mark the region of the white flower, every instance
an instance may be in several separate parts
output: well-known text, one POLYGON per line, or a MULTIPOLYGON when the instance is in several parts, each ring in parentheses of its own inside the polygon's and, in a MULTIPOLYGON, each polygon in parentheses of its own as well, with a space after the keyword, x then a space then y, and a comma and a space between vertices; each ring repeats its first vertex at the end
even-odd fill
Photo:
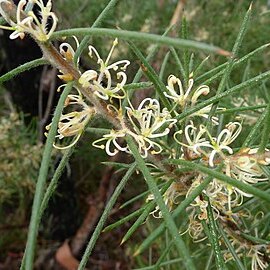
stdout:
POLYGON ((17 37, 24 38, 26 32, 31 35, 36 39, 42 42, 47 41, 55 30, 57 25, 58 20, 55 14, 51 12, 52 4, 51 0, 49 0, 45 6, 42 0, 20 0, 17 7, 16 14, 16 21, 12 20, 6 10, 14 8, 14 5, 10 1, 6 0, 0 0, 0 13, 5 19, 10 26, 11 27, 1 26, 1 28, 14 31, 10 36, 11 39, 16 39, 17 37), (38 16, 32 11, 35 4, 39 8, 38 16), (32 8, 30 10, 26 10, 27 3, 32 4, 32 8), (51 27, 47 28, 50 21, 52 22, 51 27))
POLYGON ((209 133, 210 138, 212 147, 213 150, 209 156, 209 164, 212 168, 214 165, 215 154, 219 154, 223 159, 227 159, 223 152, 225 149, 229 154, 233 154, 232 148, 228 146, 237 138, 240 133, 242 129, 242 125, 238 122, 231 122, 225 126, 227 127, 221 131, 217 138, 211 137, 209 133))
MULTIPOLYGON (((63 43, 61 43, 59 47, 59 50, 61 54, 67 61, 72 62, 75 54, 75 52, 71 45, 69 43, 65 42, 63 43)), ((76 44, 77 48, 79 47, 79 42, 76 36, 73 36, 74 39, 76 44)), ((78 58, 77 63, 78 65, 79 60, 78 58)))
POLYGON ((105 149, 107 154, 110 156, 114 156, 115 155, 120 151, 125 152, 129 152, 127 146, 124 147, 120 145, 119 139, 124 138, 126 135, 126 131, 124 130, 114 131, 116 130, 110 130, 112 131, 108 134, 103 135, 103 137, 97 140, 92 143, 93 146, 101 149, 105 149), (104 146, 103 142, 106 141, 106 143, 104 146))
POLYGON ((112 54, 115 47, 118 43, 118 39, 115 39, 112 47, 105 61, 103 61, 97 51, 93 46, 89 46, 89 56, 92 58, 94 54, 97 58, 97 62, 100 67, 98 72, 93 70, 89 70, 83 73, 79 79, 79 83, 84 87, 89 87, 93 90, 95 95, 104 100, 108 100, 111 98, 116 98, 121 99, 125 97, 124 89, 123 88, 127 80, 127 76, 125 72, 124 72, 130 63, 128 60, 123 60, 116 62, 112 64, 108 64, 112 54), (113 87, 112 72, 116 73, 116 77, 117 83, 113 87))
POLYGON ((251 267, 252 270, 259 270, 259 269, 263 270, 267 268, 269 264, 263 259, 264 255, 264 253, 260 251, 263 248, 265 248, 265 245, 253 245, 249 251, 247 255, 247 256, 252 258, 251 267))
MULTIPOLYGON (((193 85, 194 84, 193 73, 191 73, 190 76, 188 83, 188 86, 186 91, 184 91, 182 83, 180 79, 173 75, 170 75, 167 80, 167 87, 166 87, 169 93, 165 92, 163 92, 166 97, 173 100, 174 104, 174 107, 179 104, 182 111, 184 109, 186 105, 190 105, 192 108, 197 102, 199 97, 203 95, 207 95, 210 91, 209 87, 206 85, 202 85, 198 87, 195 91, 192 91, 193 85)), ((198 111, 197 111, 190 116, 194 116, 203 117, 207 119, 208 119, 210 111, 211 111, 212 105, 208 105, 198 111)), ((214 125, 218 125, 218 118, 214 116, 212 116, 211 120, 214 125)), ((216 109, 219 110, 224 110, 224 108, 220 108, 220 107, 216 109)))
POLYGON ((128 146, 121 146, 119 140, 125 137, 127 133, 134 138, 138 145, 139 151, 144 158, 147 157, 149 150, 153 155, 162 152, 162 147, 152 139, 158 138, 164 136, 168 134, 170 130, 170 126, 174 124, 177 120, 171 119, 169 112, 164 108, 161 112, 159 102, 155 99, 147 98, 142 101, 137 110, 135 110, 131 104, 131 108, 127 107, 127 113, 129 118, 132 125, 133 130, 130 130, 121 120, 122 129, 116 131, 112 129, 109 134, 104 135, 101 139, 96 140, 93 144, 93 146, 103 149, 105 149, 108 155, 112 156, 121 151, 125 152, 130 153, 128 146), (106 144, 102 143, 106 141, 106 144))
MULTIPOLYGON (((211 104, 207 106, 206 106, 198 111, 197 111, 190 115, 193 116, 202 117, 206 119, 209 119, 209 114, 211 110, 213 105, 211 104)), ((219 124, 219 120, 218 117, 214 116, 213 117, 212 115, 211 120, 214 125, 218 125, 219 124)), ((218 106, 217 111, 221 111, 225 110, 225 108, 219 107, 218 106)))
POLYGON ((147 98, 140 103, 136 111, 132 106, 127 108, 127 114, 134 131, 129 131, 129 133, 135 140, 138 144, 139 150, 143 158, 147 157, 149 151, 151 150, 151 154, 157 154, 162 151, 162 147, 157 143, 153 141, 153 139, 162 137, 167 135, 170 131, 171 126, 176 123, 176 119, 172 119, 167 109, 165 108, 161 111, 159 102, 155 99, 147 98))
MULTIPOLYGON (((225 161, 226 167, 226 175, 227 175, 247 184, 255 184, 262 181, 266 181, 268 179, 261 168, 262 162, 264 166, 265 165, 269 165, 270 161, 266 158, 262 160, 261 155, 257 154, 258 148, 252 149, 246 148, 239 151, 239 152, 234 155, 227 157, 225 161)), ((248 197, 252 197, 252 195, 244 192, 236 188, 237 192, 244 196, 248 197)), ((267 149, 265 153, 269 152, 267 149)))
MULTIPOLYGON (((58 149, 66 149, 76 144, 83 132, 86 125, 95 113, 95 108, 91 107, 84 102, 81 93, 77 88, 78 95, 70 94, 65 101, 65 108, 70 106, 77 109, 65 114, 62 111, 58 125, 58 135, 55 137, 61 140, 66 137, 74 137, 73 141, 69 145, 65 146, 61 146, 54 144, 54 147, 58 149)), ((51 124, 46 127, 47 130, 49 130, 51 124)))
POLYGON ((185 128, 184 132, 186 143, 181 142, 177 137, 183 133, 182 130, 176 132, 174 135, 176 142, 189 149, 189 154, 191 158, 193 158, 200 157, 202 154, 206 156, 207 155, 205 147, 206 148, 211 148, 211 145, 209 141, 205 139, 206 135, 206 127, 202 125, 199 126, 199 128, 195 127, 193 121, 190 121, 190 125, 189 123, 185 128))
POLYGON ((167 80, 167 88, 169 92, 169 95, 167 92, 163 92, 165 96, 171 99, 176 103, 180 105, 181 109, 183 109, 189 100, 190 101, 192 106, 196 103, 198 98, 202 95, 206 95, 208 94, 210 90, 208 86, 204 85, 199 86, 192 95, 191 91, 194 83, 193 74, 190 74, 190 77, 188 83, 188 87, 186 91, 183 90, 183 86, 181 80, 175 76, 174 75, 170 75, 167 80), (178 90, 174 89, 178 87, 178 90))

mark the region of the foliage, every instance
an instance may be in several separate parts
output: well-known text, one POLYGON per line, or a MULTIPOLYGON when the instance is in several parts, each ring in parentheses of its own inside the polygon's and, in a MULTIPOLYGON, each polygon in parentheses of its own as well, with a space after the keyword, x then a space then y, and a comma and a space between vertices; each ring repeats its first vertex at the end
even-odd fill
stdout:
MULTIPOLYGON (((34 194, 36 181, 43 148, 41 143, 37 143, 33 140, 33 136, 31 130, 27 130, 20 116, 15 112, 12 112, 8 115, 2 115, 0 122, 0 149, 1 153, 0 160, 0 213, 1 219, 0 227, 4 230, 10 230, 10 235, 16 233, 21 226, 23 226, 28 218, 28 211, 34 194)), ((14 238, 8 238, 3 238, 1 244, 1 249, 7 248, 8 246, 13 244, 14 238)), ((21 241, 25 240, 26 234, 20 234, 21 241)))
MULTIPOLYGON (((156 13, 159 7, 148 0, 143 12, 155 20, 146 19, 143 26, 139 27, 143 14, 132 14, 139 24, 132 26, 132 17, 125 13, 127 8, 135 10, 141 7, 142 1, 137 4, 112 0, 106 6, 91 27, 79 28, 75 25, 63 30, 55 31, 57 20, 50 0, 46 5, 40 0, 20 1, 18 7, 8 0, 0 0, 1 13, 8 25, 1 28, 13 31, 9 38, 23 38, 27 34, 34 38, 42 50, 44 59, 60 71, 58 76, 65 83, 57 89, 62 92, 51 123, 46 128, 48 132, 38 177, 29 228, 28 238, 21 269, 33 269, 36 241, 41 218, 50 198, 56 189, 58 180, 74 149, 88 129, 100 135, 91 145, 105 151, 107 155, 113 157, 120 153, 133 156, 134 163, 127 164, 113 164, 126 171, 107 204, 87 245, 78 269, 84 269, 108 217, 125 186, 133 184, 127 182, 135 170, 140 172, 148 188, 145 193, 139 194, 132 202, 144 198, 141 208, 106 228, 106 232, 136 217, 135 221, 124 237, 122 243, 126 242, 145 221, 149 229, 147 238, 135 249, 135 256, 149 250, 149 262, 143 254, 137 261, 139 269, 157 269, 163 266, 178 269, 180 260, 183 269, 195 269, 199 262, 206 269, 266 269, 269 264, 270 242, 269 235, 269 178, 270 152, 268 148, 270 129, 270 101, 268 92, 270 72, 267 68, 267 62, 257 55, 266 51, 269 45, 265 34, 266 24, 264 14, 255 19, 262 24, 257 42, 249 42, 247 33, 252 19, 252 4, 243 13, 241 4, 217 2, 223 16, 217 16, 208 1, 201 1, 203 12, 196 8, 187 11, 181 22, 181 38, 168 37, 171 27, 162 35, 159 27, 156 35, 132 30, 152 29, 155 21, 168 22, 156 13), (45 185, 52 158, 53 147, 62 150, 64 154, 47 189, 45 185), (101 51, 92 45, 91 38, 105 35, 116 39, 112 42, 106 42, 101 51), (127 71, 133 62, 124 58, 132 53, 140 63, 140 68, 135 75, 127 71), (208 11, 213 14, 213 28, 208 30, 203 22, 208 11), (125 24, 125 29, 100 28, 103 22, 109 26, 116 16, 114 23, 125 24), (166 47, 159 50, 159 60, 154 63, 161 68, 153 68, 150 62, 156 54, 160 44, 166 47), (216 44, 222 44, 223 48, 188 39, 197 36, 202 40, 216 44), (233 23, 222 23, 222 18, 232 11, 233 23), (126 41, 128 47, 115 54, 121 40, 126 41), (143 51, 147 43, 158 44, 149 48, 149 55, 145 57, 143 51), (108 124, 95 127, 98 118, 103 118, 108 124), (59 47, 54 46, 52 41, 67 38, 59 47), (197 20, 190 24, 192 32, 187 25, 187 21, 198 14, 197 20), (39 9, 39 17, 34 13, 33 5, 39 9), (222 26, 224 35, 216 35, 222 26), (137 101, 142 89, 147 91, 137 101), (206 52, 211 54, 210 59, 206 58, 206 52), (239 12, 244 14, 239 22, 239 12), (228 30, 237 27, 239 31, 228 30), (141 81, 142 73, 146 82, 141 81), (118 16, 112 14, 113 9, 118 16)), ((45 63, 39 60, 28 63, 0 77, 0 82, 11 78, 20 72, 45 63)), ((77 14, 85 16, 97 13, 97 7, 83 11, 83 4, 76 6, 79 2, 73 4, 77 14)), ((65 14, 69 17, 70 10, 60 0, 57 8, 67 8, 65 14)), ((167 4, 163 15, 170 14, 167 4)), ((256 34, 252 25, 250 35, 256 34)))

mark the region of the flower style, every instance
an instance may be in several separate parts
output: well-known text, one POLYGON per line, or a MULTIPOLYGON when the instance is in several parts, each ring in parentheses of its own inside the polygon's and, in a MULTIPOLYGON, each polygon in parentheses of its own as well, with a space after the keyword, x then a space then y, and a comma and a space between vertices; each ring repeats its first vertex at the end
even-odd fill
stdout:
MULTIPOLYGON (((63 43, 61 43, 59 47, 59 50, 62 56, 63 56, 65 60, 69 62, 73 62, 74 57, 75 53, 74 49, 72 47, 69 43, 65 42, 63 43)), ((73 36, 74 39, 76 44, 77 48, 79 47, 79 42, 76 36, 73 36)), ((78 66, 79 59, 77 60, 77 64, 78 66)))
MULTIPOLYGON (((213 105, 211 104, 207 106, 206 106, 203 108, 197 111, 190 115, 193 116, 202 117, 206 119, 209 119, 209 114, 211 110, 213 105)), ((212 115, 211 120, 214 125, 218 125, 219 124, 219 120, 218 117, 214 116, 213 117, 212 115)), ((225 109, 226 108, 219 107, 218 106, 217 111, 224 111, 225 109)))
MULTIPOLYGON (((58 149, 66 149, 71 147, 76 144, 83 132, 86 125, 95 113, 95 109, 89 106, 84 102, 81 93, 77 88, 78 94, 76 95, 72 94, 68 96, 63 107, 67 108, 69 106, 80 108, 80 110, 75 110, 65 114, 62 113, 58 125, 58 135, 56 135, 56 138, 62 139, 66 137, 74 137, 73 141, 69 145, 65 146, 59 146, 54 143, 54 147, 58 149)), ((51 124, 46 127, 47 130, 49 130, 51 124)))
POLYGON ((188 86, 186 91, 184 91, 182 83, 180 79, 173 75, 170 75, 167 80, 167 88, 169 92, 169 94, 165 92, 164 93, 165 96, 171 99, 176 103, 180 105, 181 109, 183 109, 189 100, 190 102, 191 100, 191 105, 193 106, 201 95, 206 95, 208 94, 210 90, 208 86, 204 85, 199 86, 191 96, 191 92, 194 82, 193 75, 191 72, 190 77, 188 82, 188 86), (180 91, 175 90, 176 86, 179 90, 180 91))
POLYGON ((210 155, 209 156, 209 166, 214 167, 215 154, 219 154, 223 159, 227 159, 223 152, 225 149, 230 155, 234 154, 232 148, 228 146, 236 139, 241 132, 242 128, 242 125, 238 122, 231 122, 226 125, 226 128, 221 131, 217 138, 211 137, 211 136, 208 131, 208 136, 210 137, 211 143, 211 148, 213 149, 210 155))
POLYGON ((10 36, 11 39, 15 39, 19 37, 23 39, 26 33, 30 34, 36 39, 41 42, 46 42, 50 37, 55 30, 57 25, 58 20, 55 14, 51 10, 53 1, 49 0, 45 6, 42 0, 20 0, 17 7, 16 14, 16 21, 13 20, 8 13, 7 10, 11 11, 13 7, 13 3, 8 0, 0 0, 0 13, 11 27, 4 26, 0 26, 1 28, 14 31, 10 36), (38 16, 34 13, 33 9, 34 5, 38 5, 39 11, 38 16), (52 25, 48 30, 49 21, 52 21, 52 25))
POLYGON ((185 147, 189 150, 188 154, 191 159, 195 159, 196 158, 201 157, 201 155, 207 156, 207 153, 205 152, 205 148, 211 148, 211 143, 205 138, 207 131, 205 126, 201 125, 200 124, 199 128, 195 127, 193 121, 190 121, 190 125, 189 123, 185 128, 184 133, 185 137, 186 143, 181 142, 178 138, 178 135, 180 135, 184 132, 182 130, 177 131, 174 135, 174 140, 175 138, 176 142, 185 147))
POLYGON ((97 63, 100 67, 98 72, 93 70, 89 70, 83 73, 79 79, 79 83, 84 87, 89 87, 93 90, 95 95, 104 100, 108 100, 114 98, 121 99, 125 97, 124 88, 123 88, 127 80, 127 76, 125 72, 124 72, 130 63, 128 60, 124 60, 118 61, 110 65, 109 62, 115 47, 118 43, 118 39, 115 39, 112 47, 105 61, 103 61, 96 49, 92 46, 89 46, 89 55, 92 59, 93 55, 95 55, 97 59, 97 63), (111 73, 112 71, 116 72, 116 79, 120 82, 117 82, 116 86, 113 86, 112 74, 111 73))
POLYGON ((147 98, 140 103, 136 111, 132 106, 127 108, 127 114, 131 124, 134 130, 134 132, 130 130, 129 133, 135 140, 138 143, 139 151, 144 158, 148 156, 148 152, 151 148, 151 154, 159 154, 163 150, 160 144, 153 141, 153 139, 162 137, 167 135, 170 131, 171 126, 176 123, 176 119, 172 119, 167 109, 165 108, 161 111, 159 102, 155 99, 147 98))

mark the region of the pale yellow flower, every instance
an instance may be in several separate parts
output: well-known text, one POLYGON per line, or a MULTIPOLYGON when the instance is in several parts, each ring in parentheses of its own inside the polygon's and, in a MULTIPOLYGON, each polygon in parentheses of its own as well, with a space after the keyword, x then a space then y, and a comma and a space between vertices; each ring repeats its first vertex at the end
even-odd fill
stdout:
POLYGON ((51 10, 53 1, 49 0, 45 6, 42 0, 20 0, 17 7, 16 14, 16 20, 13 20, 10 16, 6 11, 7 10, 13 8, 13 4, 8 0, 0 0, 0 13, 11 27, 5 26, 0 26, 1 28, 14 31, 10 36, 11 39, 15 39, 19 37, 22 39, 25 35, 27 33, 31 35, 36 39, 41 42, 45 42, 49 39, 56 28, 58 19, 55 14, 51 10), (36 5, 38 9, 38 16, 33 10, 34 5, 36 5), (30 10, 25 8, 31 6, 30 10), (52 25, 49 27, 49 23, 52 25))

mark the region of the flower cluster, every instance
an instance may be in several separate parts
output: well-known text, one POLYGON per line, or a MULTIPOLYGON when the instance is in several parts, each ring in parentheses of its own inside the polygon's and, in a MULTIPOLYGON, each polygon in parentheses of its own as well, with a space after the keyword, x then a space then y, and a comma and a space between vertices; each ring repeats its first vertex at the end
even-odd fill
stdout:
MULTIPOLYGON (((60 140, 66 137, 74 137, 73 141, 66 146, 59 146, 55 144, 55 148, 64 149, 72 146, 76 144, 84 130, 86 125, 96 112, 96 110, 93 106, 89 106, 83 99, 82 92, 78 89, 90 91, 98 98, 103 101, 108 102, 107 107, 108 111, 112 109, 120 115, 121 113, 121 108, 116 108, 115 101, 121 101, 125 96, 124 85, 126 84, 127 78, 125 71, 130 62, 127 60, 122 60, 111 64, 109 63, 115 48, 118 43, 118 39, 115 39, 111 49, 105 61, 103 61, 97 51, 93 46, 89 46, 89 55, 92 59, 93 54, 96 56, 99 67, 97 71, 92 69, 84 71, 83 73, 79 72, 80 76, 74 87, 78 93, 74 95, 68 95, 65 106, 65 109, 70 109, 67 114, 62 113, 58 126, 58 135, 55 137, 60 140), (119 81, 115 83, 113 80, 114 76, 119 81)), ((111 129, 111 132, 93 143, 94 146, 106 150, 107 154, 111 156, 115 155, 119 151, 127 151, 127 147, 122 147, 119 140, 127 134, 122 130, 116 131, 111 129), (112 149, 111 142, 116 148, 117 149, 112 149), (101 142, 106 141, 105 145, 101 142)), ((67 62, 73 63, 75 52, 71 45, 66 42, 61 44, 59 48, 60 53, 67 62)), ((70 73, 57 76, 65 81, 67 81, 74 79, 70 73)), ((74 39, 78 47, 79 45, 77 38, 74 39)), ((79 62, 77 61, 77 67, 79 62)), ((63 84, 60 88, 64 86, 63 84)))
POLYGON ((207 129, 207 127, 201 124, 197 128, 192 120, 190 123, 185 127, 184 132, 186 143, 180 141, 176 138, 183 133, 182 130, 178 131, 174 134, 175 139, 179 144, 188 149, 190 156, 198 157, 202 157, 208 160, 209 166, 214 167, 215 163, 220 163, 220 157, 224 160, 227 158, 224 152, 226 152, 233 155, 233 150, 229 145, 233 143, 236 139, 240 133, 242 129, 242 125, 238 122, 231 122, 226 125, 225 129, 222 130, 217 137, 212 136, 207 129))
MULTIPOLYGON (((190 159, 200 158, 205 161, 207 161, 210 167, 214 167, 216 165, 224 163, 223 173, 227 175, 247 184, 255 184, 258 182, 267 180, 260 166, 262 164, 266 165, 270 164, 269 158, 263 158, 257 155, 257 149, 243 149, 234 154, 231 144, 234 142, 239 135, 242 129, 242 125, 238 122, 231 122, 227 124, 225 128, 221 131, 217 137, 212 136, 207 129, 206 126, 200 125, 199 128, 195 127, 193 122, 191 120, 190 124, 185 127, 185 143, 180 142, 177 138, 181 131, 175 132, 175 137, 177 142, 187 149, 187 154, 190 159)), ((221 193, 225 199, 224 204, 227 201, 229 211, 231 211, 231 205, 232 197, 234 197, 235 206, 242 200, 242 196, 250 197, 251 195, 229 185, 224 184, 216 179, 208 187, 212 192, 205 191, 211 198, 216 197, 220 198, 221 193), (214 189, 210 186, 215 185, 214 189)))
POLYGON ((110 64, 109 63, 111 57, 115 48, 118 43, 118 39, 115 39, 112 47, 105 61, 102 59, 96 49, 92 46, 88 47, 89 51, 89 55, 92 59, 95 56, 97 60, 97 64, 99 65, 99 71, 92 70, 88 70, 83 73, 80 78, 79 82, 83 88, 91 88, 95 95, 102 99, 106 101, 113 98, 119 99, 123 99, 125 96, 124 88, 123 88, 127 81, 127 76, 125 72, 126 68, 131 63, 127 60, 123 60, 110 64), (113 85, 112 72, 115 73, 117 82, 116 85, 113 85))
MULTIPOLYGON (((236 180, 245 185, 252 185, 268 180, 267 176, 261 165, 270 165, 270 154, 269 150, 260 151, 256 148, 243 148, 236 152, 234 147, 242 130, 242 122, 234 120, 224 125, 215 112, 221 112, 224 108, 208 105, 195 111, 200 99, 210 93, 210 87, 204 84, 197 86, 191 72, 185 86, 180 79, 172 74, 168 76, 166 86, 162 95, 161 101, 157 98, 145 97, 138 106, 133 105, 125 89, 128 79, 126 71, 131 62, 127 60, 112 61, 113 55, 118 42, 116 37, 104 61, 97 50, 93 45, 88 46, 88 55, 95 63, 91 69, 81 71, 79 66, 80 60, 74 61, 75 51, 67 42, 60 44, 59 53, 53 50, 51 62, 57 66, 63 74, 58 76, 65 81, 75 81, 73 85, 73 92, 67 96, 58 124, 54 147, 58 149, 66 149, 76 144, 80 138, 89 122, 96 114, 100 114, 113 123, 112 129, 92 143, 93 146, 105 150, 109 156, 113 156, 120 152, 131 153, 129 146, 125 141, 126 136, 132 137, 142 158, 147 159, 153 162, 161 160, 152 166, 161 165, 165 180, 172 177, 174 181, 163 194, 164 201, 171 212, 178 203, 181 196, 188 196, 206 180, 206 175, 200 172, 186 171, 180 166, 173 167, 177 174, 166 169, 162 162, 164 157, 171 157, 200 163, 220 173, 236 180), (192 111, 184 120, 178 121, 180 114, 192 111), (58 143, 67 140, 68 144, 58 143), (161 155, 155 159, 153 155, 161 155), (160 102, 167 98, 166 102, 160 102)), ((211 205, 214 219, 227 229, 226 224, 230 223, 234 225, 244 216, 239 212, 235 211, 236 207, 240 206, 247 197, 253 197, 249 193, 229 184, 214 178, 186 209, 190 220, 186 230, 196 243, 205 239, 203 222, 208 223, 208 212, 211 205)), ((52 0, 48 0, 45 5, 42 0, 20 0, 17 6, 10 0, 0 0, 0 14, 10 26, 0 26, 0 28, 13 31, 10 36, 11 39, 24 38, 27 33, 40 44, 48 41, 56 28, 58 19, 52 11, 52 0)), ((251 269, 266 269, 268 263, 263 257, 270 252, 267 244, 245 242, 241 247, 236 236, 230 238, 232 246, 237 246, 236 253, 240 256, 245 252, 247 256, 251 258, 251 269)), ((151 214, 155 217, 162 218, 162 213, 157 205, 151 214)), ((154 196, 150 194, 146 201, 154 200, 154 196)), ((75 36, 77 47, 79 47, 79 42, 75 36)), ((227 261, 232 258, 225 254, 227 261)), ((53 45, 47 42, 46 48, 53 45)), ((44 56, 47 52, 43 48, 44 56)), ((51 124, 45 128, 50 129, 51 124)))
POLYGON ((132 136, 137 143, 139 151, 144 158, 148 157, 149 152, 153 155, 161 153, 163 149, 159 143, 154 140, 156 139, 168 135, 172 126, 177 120, 171 118, 169 112, 165 108, 161 110, 158 100, 149 98, 145 98, 140 104, 137 109, 134 109, 132 105, 126 108, 128 117, 130 121, 129 124, 131 124, 131 128, 127 127, 123 121, 122 124, 122 129, 118 131, 113 131, 109 134, 104 135, 103 138, 99 139, 92 144, 95 146, 103 149, 105 148, 108 155, 114 155, 120 151, 130 152, 127 146, 123 147, 116 141, 122 138, 128 134, 132 136), (108 149, 111 149, 110 143, 112 142, 116 149, 112 151, 108 149), (97 144, 103 141, 106 141, 106 148, 102 143, 101 145, 97 144))
MULTIPOLYGON (((192 120, 185 128, 184 132, 178 131, 174 134, 175 140, 185 149, 183 157, 192 160, 199 159, 211 167, 224 164, 220 171, 230 177, 247 184, 255 184, 262 181, 266 181, 267 179, 260 165, 270 165, 270 160, 267 155, 268 150, 262 155, 258 154, 258 148, 250 149, 248 148, 242 149, 235 153, 231 145, 237 138, 241 132, 243 126, 238 122, 231 122, 227 124, 223 130, 221 130, 217 137, 212 136, 206 126, 201 124, 197 127, 192 120)), ((233 209, 242 204, 244 197, 252 197, 252 195, 214 178, 202 193, 208 197, 214 212, 215 219, 227 220, 226 219, 234 220, 233 209)), ((208 220, 206 209, 208 202, 203 199, 203 196, 198 196, 191 205, 190 218, 190 223, 188 231, 195 241, 199 241, 204 238, 203 228, 201 224, 201 220, 208 220)), ((202 183, 205 177, 202 173, 195 176, 187 195, 191 193, 195 187, 202 183)))
MULTIPOLYGON (((157 140, 164 138, 169 134, 172 127, 176 124, 177 120, 172 117, 170 112, 165 108, 161 109, 161 105, 157 99, 145 98, 136 110, 128 99, 130 106, 126 107, 127 117, 129 121, 127 126, 125 121, 121 121, 121 128, 117 131, 113 130, 110 134, 106 134, 100 139, 94 142, 93 145, 100 148, 105 149, 108 155, 113 155, 121 151, 129 152, 128 146, 123 147, 116 141, 128 134, 132 136, 137 143, 139 151, 144 159, 150 154, 154 155, 159 154, 163 151, 163 147, 157 140), (106 141, 105 145, 102 143, 106 141), (111 146, 112 141, 113 147, 111 146)), ((110 91, 101 86, 101 78, 106 77, 108 82, 109 90, 111 83, 110 75, 106 75, 110 69, 118 70, 118 65, 122 63, 124 70, 128 64, 126 60, 120 61, 108 66, 109 58, 115 45, 114 44, 105 62, 101 59, 99 55, 93 47, 89 45, 90 55, 94 52, 98 60, 97 63, 100 64, 100 74, 93 70, 89 70, 83 73, 79 81, 83 87, 89 87, 94 90, 94 93, 102 99, 107 100, 111 97, 120 99, 125 96, 119 96, 118 91, 123 88, 123 85, 126 81, 126 76, 119 72, 118 77, 123 79, 117 87, 110 91)), ((198 99, 201 95, 207 95, 210 91, 208 86, 204 85, 199 86, 194 92, 192 88, 194 83, 193 75, 191 73, 188 87, 185 92, 180 79, 173 75, 169 75, 167 88, 168 92, 164 92, 165 96, 174 102, 174 109, 175 115, 184 110, 186 106, 193 106, 197 103, 198 99), (179 93, 175 90, 176 84, 179 89, 179 93)), ((211 105, 193 114, 191 117, 195 116, 207 118, 211 109, 211 105)), ((218 119, 213 117, 213 123, 217 125, 218 119)))
POLYGON ((11 1, 7 0, 0 0, 0 13, 6 21, 10 26, 0 26, 0 28, 9 30, 14 31, 10 36, 11 39, 15 39, 19 37, 23 39, 26 33, 29 34, 37 40, 41 42, 47 41, 55 30, 57 25, 58 20, 55 14, 51 11, 52 7, 52 1, 48 0, 47 4, 45 6, 42 0, 20 0, 16 9, 16 14, 14 20, 12 12, 15 7, 11 1), (37 11, 34 11, 36 7, 37 11))
MULTIPOLYGON (((164 92, 164 95, 172 101, 175 109, 176 114, 183 111, 188 106, 193 107, 197 103, 200 96, 205 96, 209 94, 210 88, 206 85, 201 85, 195 90, 193 90, 194 80, 192 72, 189 77, 187 89, 184 91, 183 85, 180 79, 174 75, 170 75, 167 80, 167 87, 168 92, 164 92)), ((194 113, 190 116, 198 116, 207 119, 213 105, 208 105, 194 113)), ((218 118, 214 116, 210 119, 216 126, 218 123, 218 118)), ((217 111, 223 110, 225 109, 218 106, 217 111)))
MULTIPOLYGON (((219 119, 214 116, 211 123, 212 128, 208 128, 209 125, 203 124, 203 119, 210 119, 209 115, 213 105, 210 105, 190 115, 183 128, 174 132, 173 136, 176 142, 180 145, 181 153, 180 158, 190 160, 199 160, 203 163, 211 168, 216 168, 219 164, 222 173, 246 184, 255 184, 262 181, 268 180, 260 165, 270 165, 269 150, 265 150, 264 154, 259 154, 257 148, 245 148, 235 152, 232 146, 237 140, 242 130, 242 123, 235 121, 227 123, 224 128, 217 133, 219 123, 219 119)), ((228 221, 236 223, 240 214, 234 211, 235 208, 243 203, 245 197, 252 197, 252 195, 217 179, 212 179, 200 196, 196 197, 187 209, 189 217, 189 224, 186 230, 195 242, 202 241, 208 237, 205 235, 202 221, 208 223, 208 217, 207 208, 210 202, 213 211, 214 219, 224 223, 228 221)), ((196 105, 200 96, 209 94, 209 87, 204 85, 200 86, 194 91, 192 89, 194 81, 191 75, 185 92, 182 83, 176 76, 172 75, 168 79, 168 93, 164 91, 164 95, 173 101, 173 109, 176 115, 187 108, 196 105)), ((187 192, 177 189, 174 182, 163 195, 164 201, 170 211, 173 211, 175 204, 179 203, 177 197, 184 194, 188 197, 205 179, 206 175, 199 173, 194 173, 190 187, 187 192)), ((248 257, 251 257, 252 269, 266 269, 267 263, 263 260, 262 245, 253 245, 248 251, 248 257)), ((129 118, 135 127, 139 125, 132 122, 133 118, 138 119, 142 119, 143 112, 141 107, 139 112, 134 112, 137 117, 129 118)), ((162 214, 158 206, 150 213, 157 218, 162 218, 162 214)), ((147 201, 155 199, 151 193, 147 198, 147 201)), ((171 151, 170 156, 176 159, 177 155, 171 151)), ((183 182, 186 173, 183 173, 183 182)), ((217 110, 223 110, 223 108, 217 108, 217 110)), ((175 126, 177 122, 172 121, 175 126)))
MULTIPOLYGON (((245 239, 241 239, 241 241, 235 232, 229 231, 225 228, 223 229, 228 233, 230 242, 234 249, 236 254, 240 258, 244 256, 251 259, 251 270, 263 270, 268 269, 269 264, 269 260, 268 259, 270 255, 270 245, 266 243, 256 243, 252 241, 245 239)), ((224 258, 226 262, 233 260, 234 260, 232 254, 228 251, 224 253, 224 258)), ((260 220, 261 219, 257 220, 258 216, 257 214, 254 218, 255 222, 260 222, 260 220)), ((254 232, 255 237, 258 237, 257 229, 255 229, 255 234, 254 232)), ((264 213, 259 213, 259 216, 264 217, 264 213)), ((248 219, 250 219, 250 212, 248 216, 248 219)), ((249 225, 253 225, 255 224, 251 224, 249 225)))
POLYGON ((161 153, 163 149, 160 144, 154 141, 154 139, 163 137, 169 134, 171 128, 176 122, 176 120, 171 118, 170 114, 166 108, 161 110, 158 100, 149 98, 145 98, 135 110, 131 104, 131 107, 127 107, 127 114, 133 129, 134 130, 129 130, 129 134, 134 138, 138 145, 139 151, 144 158, 148 156, 149 150, 152 155, 161 153))
MULTIPOLYGON (((64 105, 64 110, 70 110, 69 112, 65 113, 62 112, 58 124, 58 135, 55 137, 60 140, 67 137, 73 137, 73 141, 66 146, 61 146, 54 144, 54 147, 58 149, 65 149, 70 147, 76 144, 83 132, 87 124, 92 117, 96 114, 94 107, 88 105, 83 99, 81 92, 75 87, 73 87, 77 90, 77 94, 72 94, 68 95, 64 105)), ((49 131, 51 124, 45 128, 49 131)), ((63 87, 63 85, 59 87, 63 87)))

